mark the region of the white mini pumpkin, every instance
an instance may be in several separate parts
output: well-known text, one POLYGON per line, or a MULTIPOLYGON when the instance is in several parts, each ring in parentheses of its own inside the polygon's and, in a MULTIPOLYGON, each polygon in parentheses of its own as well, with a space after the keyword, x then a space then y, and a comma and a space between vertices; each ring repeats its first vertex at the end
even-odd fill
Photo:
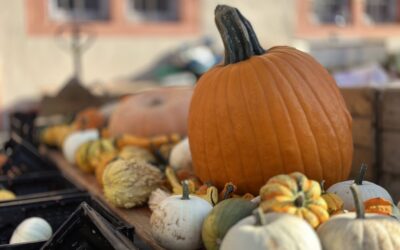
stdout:
POLYGON ((302 219, 292 215, 283 213, 274 213, 262 214, 262 210, 258 209, 254 216, 247 217, 240 221, 228 231, 223 240, 221 246, 220 250, 241 250, 245 249, 258 250, 273 249, 282 250, 286 249, 307 250, 320 250, 321 246, 318 237, 312 227, 302 219))
POLYGON ((212 209, 212 205, 203 199, 189 194, 187 183, 185 182, 182 195, 174 195, 164 199, 154 211, 150 218, 151 230, 154 238, 161 246, 167 249, 180 250, 184 250, 199 249, 202 245, 201 234, 203 221, 212 209))
POLYGON ((52 234, 52 229, 47 221, 39 217, 33 217, 26 219, 19 224, 13 233, 10 240, 10 244, 25 243, 27 242, 44 241, 48 240, 52 234))
POLYGON ((62 148, 64 157, 65 157, 68 162, 72 164, 75 164, 76 160, 75 159, 75 154, 78 149, 80 145, 84 144, 84 143, 92 140, 96 140, 99 138, 99 134, 98 130, 94 129, 91 129, 87 130, 74 132, 67 136, 67 137, 64 141, 62 148))
POLYGON ((321 241, 324 250, 380 250, 395 250, 400 249, 400 222, 393 218, 385 215, 373 214, 365 214, 364 209, 364 205, 360 198, 359 185, 352 184, 350 189, 356 205, 356 212, 352 212, 333 216, 332 218, 320 226, 317 231, 321 241))
POLYGON ((187 137, 174 146, 174 147, 171 152, 169 161, 170 165, 175 171, 180 169, 183 168, 191 168, 192 166, 192 159, 189 145, 189 141, 187 137))
POLYGON ((337 183, 333 185, 326 190, 327 193, 333 193, 339 196, 343 200, 344 204, 344 209, 351 211, 355 209, 354 199, 350 190, 350 186, 354 183, 356 183, 360 190, 361 200, 364 201, 374 198, 379 197, 389 201, 393 203, 393 200, 389 193, 382 187, 371 182, 363 180, 367 167, 364 163, 361 167, 360 173, 356 180, 350 180, 342 182, 337 183))

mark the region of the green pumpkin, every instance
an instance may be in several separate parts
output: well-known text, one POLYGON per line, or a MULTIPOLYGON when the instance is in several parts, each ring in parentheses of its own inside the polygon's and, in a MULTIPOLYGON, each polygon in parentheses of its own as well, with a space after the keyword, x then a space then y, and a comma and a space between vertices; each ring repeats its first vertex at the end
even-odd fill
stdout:
POLYGON ((252 212, 257 206, 257 204, 247 200, 240 198, 233 198, 224 200, 216 205, 209 214, 204 221, 202 229, 202 236, 203 242, 207 250, 218 250, 223 239, 228 230, 239 221, 244 218, 252 214, 252 212))

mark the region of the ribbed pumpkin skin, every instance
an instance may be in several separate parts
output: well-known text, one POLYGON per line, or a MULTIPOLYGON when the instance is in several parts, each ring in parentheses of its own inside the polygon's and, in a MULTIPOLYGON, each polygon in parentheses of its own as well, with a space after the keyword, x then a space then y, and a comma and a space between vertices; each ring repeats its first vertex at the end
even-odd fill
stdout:
POLYGON ((334 80, 326 70, 310 56, 293 48, 281 46, 272 48, 262 55, 254 56, 247 60, 224 66, 216 66, 200 78, 194 92, 189 112, 188 133, 194 168, 197 175, 203 182, 210 181, 220 189, 225 183, 231 181, 237 185, 239 193, 249 192, 256 195, 263 184, 272 176, 299 171, 311 179, 320 181, 324 179, 329 186, 348 177, 351 165, 353 149, 351 125, 351 117, 334 80))

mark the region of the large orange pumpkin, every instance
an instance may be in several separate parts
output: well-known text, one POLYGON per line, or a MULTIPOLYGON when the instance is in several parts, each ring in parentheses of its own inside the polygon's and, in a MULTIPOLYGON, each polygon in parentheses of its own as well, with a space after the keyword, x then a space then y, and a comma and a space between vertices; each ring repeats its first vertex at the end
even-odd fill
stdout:
POLYGON ((353 149, 351 128, 352 120, 334 80, 323 66, 309 55, 293 48, 284 46, 274 47, 266 51, 260 45, 249 21, 243 17, 237 9, 226 6, 218 6, 216 10, 216 23, 225 45, 225 64, 216 66, 203 75, 198 82, 193 95, 189 115, 188 133, 195 172, 203 182, 210 181, 219 188, 223 188, 224 183, 231 181, 236 184, 240 193, 250 192, 257 195, 260 187, 271 177, 280 174, 298 171, 304 173, 307 177, 320 181, 324 179, 328 186, 347 178, 351 167, 353 149))
POLYGON ((190 102, 193 92, 192 88, 180 88, 161 88, 140 93, 123 99, 111 116, 109 126, 110 135, 117 136, 123 134, 130 134, 138 136, 147 137, 175 133, 186 135, 187 131, 187 119, 190 102))

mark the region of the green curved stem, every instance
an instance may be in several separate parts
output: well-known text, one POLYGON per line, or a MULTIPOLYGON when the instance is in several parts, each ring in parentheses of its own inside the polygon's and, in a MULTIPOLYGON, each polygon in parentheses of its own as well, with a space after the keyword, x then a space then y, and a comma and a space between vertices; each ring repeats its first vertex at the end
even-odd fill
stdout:
POLYGON ((182 198, 180 199, 184 200, 188 200, 190 199, 189 196, 189 192, 188 181, 186 180, 184 181, 182 181, 182 198))
POLYGON ((355 183, 358 185, 362 185, 362 183, 363 181, 368 167, 367 166, 365 163, 362 163, 361 165, 359 174, 355 180, 355 183))
POLYGON ((260 207, 258 208, 253 211, 253 215, 255 218, 255 226, 261 226, 266 225, 266 222, 264 216, 263 210, 260 207))
POLYGON ((356 211, 356 218, 359 219, 364 219, 365 217, 365 210, 363 202, 362 202, 360 193, 359 188, 357 184, 352 184, 350 187, 354 200, 356 211))
POLYGON ((224 5, 218 5, 215 10, 215 21, 218 29, 223 41, 225 49, 225 65, 232 64, 246 60, 255 55, 261 55, 265 53, 265 51, 261 46, 250 22, 235 8, 224 5))

